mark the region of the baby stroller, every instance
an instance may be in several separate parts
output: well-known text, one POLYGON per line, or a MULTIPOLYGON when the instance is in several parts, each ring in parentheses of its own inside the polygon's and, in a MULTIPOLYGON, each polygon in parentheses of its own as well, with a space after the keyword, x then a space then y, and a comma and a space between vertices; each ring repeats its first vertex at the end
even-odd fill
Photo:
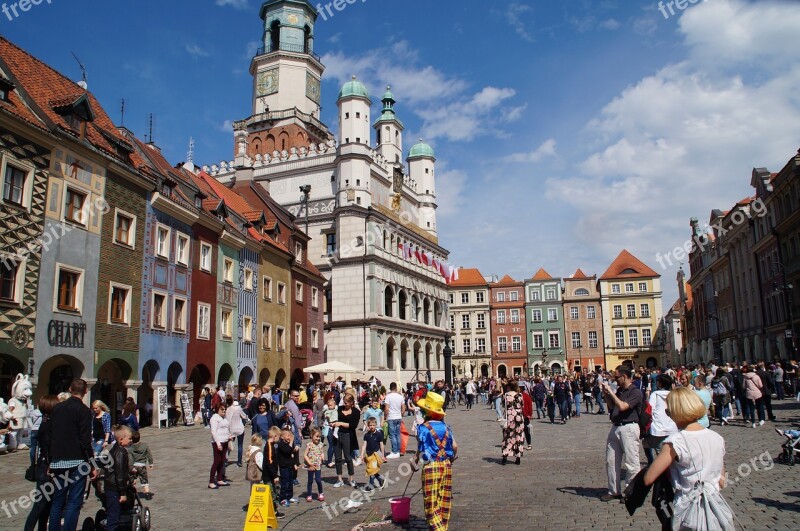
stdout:
MULTIPOLYGON (((143 505, 135 487, 135 480, 138 475, 137 469, 133 468, 130 473, 130 478, 125 496, 127 500, 121 506, 118 529, 130 529, 134 531, 149 531, 151 527, 151 517, 149 508, 143 505)), ((94 518, 87 517, 82 524, 81 531, 104 531, 106 527, 106 500, 103 484, 103 474, 101 473, 95 481, 90 482, 86 494, 87 499, 90 491, 94 487, 95 495, 104 508, 98 510, 94 518)))
POLYGON ((787 430, 785 431, 776 429, 776 431, 787 439, 781 446, 782 450, 777 459, 778 463, 787 464, 793 467, 796 463, 800 463, 800 431, 794 430, 787 430))

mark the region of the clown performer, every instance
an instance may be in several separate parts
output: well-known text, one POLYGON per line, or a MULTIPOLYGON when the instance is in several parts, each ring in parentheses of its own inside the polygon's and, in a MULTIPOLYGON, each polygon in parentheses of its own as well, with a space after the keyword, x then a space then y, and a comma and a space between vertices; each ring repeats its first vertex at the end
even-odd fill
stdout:
POLYGON ((27 375, 18 374, 12 386, 12 397, 8 403, 9 410, 12 414, 12 418, 9 426, 8 445, 9 450, 13 450, 17 449, 21 450, 28 449, 27 445, 21 443, 22 430, 28 428, 27 424, 28 410, 28 403, 32 394, 32 386, 27 375))
POLYGON ((425 398, 419 400, 417 404, 424 414, 424 423, 417 428, 418 446, 413 462, 414 469, 422 459, 422 472, 421 476, 424 500, 424 509, 429 529, 433 531, 447 531, 450 517, 452 485, 452 463, 456 460, 458 449, 450 427, 444 423, 444 397, 440 394, 428 392, 425 398))

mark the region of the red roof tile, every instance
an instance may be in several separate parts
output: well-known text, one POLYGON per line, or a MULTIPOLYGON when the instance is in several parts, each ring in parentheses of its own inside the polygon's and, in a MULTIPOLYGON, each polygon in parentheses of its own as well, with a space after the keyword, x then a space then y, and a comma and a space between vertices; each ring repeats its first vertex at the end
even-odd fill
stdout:
POLYGON ((458 273, 459 279, 449 284, 451 287, 484 286, 488 285, 488 283, 478 269, 474 268, 459 268, 458 273))
POLYGON ((554 278, 542 268, 540 268, 537 273, 533 276, 531 280, 550 280, 554 278))
POLYGON ((661 276, 626 250, 623 250, 599 279, 604 280, 620 278, 640 278, 659 277, 661 276))

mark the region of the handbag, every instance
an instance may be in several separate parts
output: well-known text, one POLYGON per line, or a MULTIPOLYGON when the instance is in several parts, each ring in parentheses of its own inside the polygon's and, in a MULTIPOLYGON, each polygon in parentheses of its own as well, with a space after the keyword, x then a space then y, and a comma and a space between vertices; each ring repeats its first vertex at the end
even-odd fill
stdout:
MULTIPOLYGON (((710 531, 725 531, 735 529, 734 521, 735 517, 732 510, 718 489, 701 479, 696 481, 691 491, 677 500, 674 505, 672 523, 673 530, 684 529, 700 529, 710 531)), ((700 472, 694 462, 690 451, 688 452, 695 471, 700 472)), ((689 444, 682 432, 681 434, 689 450, 689 444)), ((702 446, 700 450, 702 456, 702 446)))

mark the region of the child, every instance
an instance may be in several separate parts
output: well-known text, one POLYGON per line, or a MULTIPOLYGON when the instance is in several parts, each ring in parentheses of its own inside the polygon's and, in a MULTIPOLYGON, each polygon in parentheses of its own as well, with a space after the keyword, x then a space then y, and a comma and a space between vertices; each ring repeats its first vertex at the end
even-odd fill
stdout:
POLYGON ((268 431, 268 439, 264 450, 266 459, 263 461, 262 476, 262 482, 270 486, 276 517, 278 519, 283 519, 286 515, 278 510, 278 497, 277 490, 280 481, 278 464, 277 463, 277 449, 281 434, 281 429, 276 426, 272 426, 268 431))
POLYGON ((104 482, 106 501, 107 524, 105 529, 109 531, 116 531, 120 516, 121 505, 127 502, 127 494, 129 479, 129 458, 127 448, 131 445, 133 431, 127 426, 117 426, 114 432, 115 441, 112 441, 110 449, 108 450, 109 462, 106 467, 104 482))
MULTIPOLYGON (((246 480, 249 482, 248 487, 248 498, 252 490, 252 486, 261 482, 263 477, 263 455, 262 447, 264 442, 262 437, 257 433, 251 436, 250 446, 247 452, 246 480)), ((243 511, 247 511, 250 503, 243 505, 243 511)))
POLYGON ((386 461, 384 457, 385 453, 383 432, 377 430, 377 420, 371 417, 367 422, 368 430, 364 435, 364 440, 362 444, 361 452, 365 457, 366 469, 366 473, 369 478, 369 489, 374 489, 375 486, 373 482, 377 482, 379 489, 385 488, 385 480, 380 474, 380 468, 382 463, 386 461))
POLYGON ((153 499, 149 489, 148 472, 147 474, 148 466, 151 471, 154 467, 153 462, 153 458, 147 443, 140 440, 140 431, 134 431, 132 435, 132 443, 128 450, 130 460, 138 475, 139 480, 144 492, 143 497, 148 500, 153 499))
POLYGON ((281 433, 277 448, 277 461, 279 469, 280 485, 281 493, 280 491, 281 506, 287 507, 292 503, 298 503, 297 499, 293 497, 293 474, 296 467, 295 460, 294 435, 291 429, 285 428, 281 433))
POLYGON ((321 478, 321 469, 323 460, 324 446, 321 440, 321 430, 315 427, 310 430, 311 439, 306 448, 304 456, 304 460, 308 471, 308 485, 306 499, 307 502, 311 502, 313 498, 312 499, 313 482, 316 481, 319 494, 318 501, 324 501, 323 486, 321 478))
POLYGON ((333 423, 338 422, 338 411, 336 405, 335 397, 330 397, 325 408, 323 413, 324 419, 324 429, 327 428, 327 438, 328 446, 326 462, 328 468, 333 468, 335 465, 334 459, 335 443, 335 430, 331 427, 333 423))

